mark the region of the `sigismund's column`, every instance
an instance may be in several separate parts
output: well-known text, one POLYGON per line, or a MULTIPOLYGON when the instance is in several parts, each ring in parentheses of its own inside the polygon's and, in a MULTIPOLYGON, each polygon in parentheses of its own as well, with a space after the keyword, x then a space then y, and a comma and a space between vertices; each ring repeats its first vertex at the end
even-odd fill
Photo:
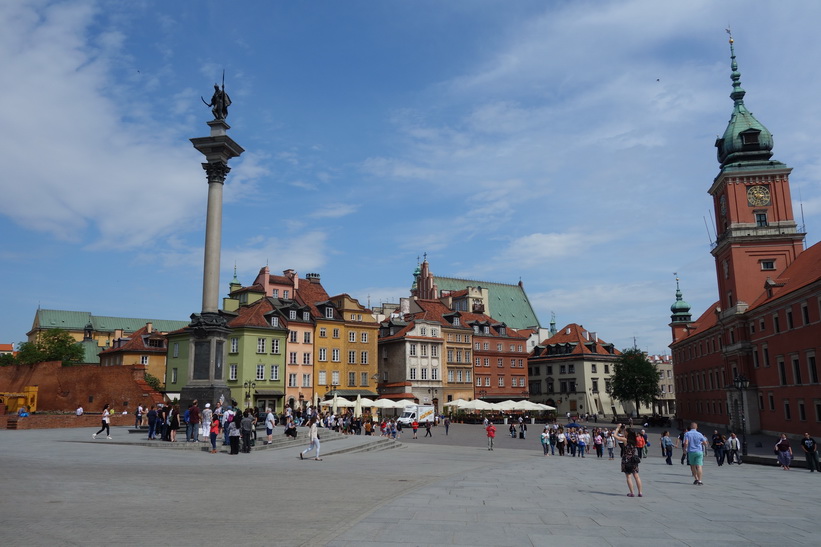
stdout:
POLYGON ((210 136, 191 139, 193 146, 205 156, 206 162, 201 165, 207 174, 208 190, 203 276, 202 311, 191 315, 191 321, 187 329, 190 333, 189 347, 188 377, 186 386, 181 390, 180 403, 182 408, 186 408, 196 398, 201 409, 206 402, 215 403, 220 400, 231 402, 230 390, 226 383, 224 367, 227 337, 230 331, 226 319, 219 311, 219 282, 221 243, 223 190, 225 179, 230 170, 227 162, 232 158, 240 156, 244 149, 225 133, 231 128, 225 121, 228 106, 232 103, 223 89, 216 85, 210 106, 215 119, 206 123, 210 126, 210 136))

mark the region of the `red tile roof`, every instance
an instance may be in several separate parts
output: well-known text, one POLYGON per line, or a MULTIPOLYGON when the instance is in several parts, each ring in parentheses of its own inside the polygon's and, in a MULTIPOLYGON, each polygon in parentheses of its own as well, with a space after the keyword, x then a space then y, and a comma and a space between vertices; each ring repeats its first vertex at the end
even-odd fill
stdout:
POLYGON ((249 305, 240 307, 237 311, 238 316, 229 321, 228 326, 232 328, 247 327, 271 327, 270 322, 264 315, 274 310, 273 305, 266 297, 249 305))
POLYGON ((760 305, 785 296, 810 284, 821 280, 821 243, 817 243, 801 253, 774 281, 776 285, 772 287, 772 297, 768 296, 766 290, 752 303, 748 311, 760 305))
MULTIPOLYGON (((130 335, 127 340, 121 345, 117 347, 112 347, 102 351, 98 354, 103 355, 118 353, 167 353, 167 347, 158 347, 148 346, 145 344, 146 338, 151 336, 147 331, 147 327, 142 327, 130 335)), ((155 330, 154 332, 155 337, 161 337, 155 330)))
POLYGON ((547 346, 554 345, 575 344, 571 352, 565 355, 597 354, 606 355, 620 355, 621 352, 615 348, 612 354, 603 347, 612 345, 600 338, 596 342, 595 351, 591 351, 587 345, 594 341, 585 337, 585 332, 589 332, 580 325, 573 323, 559 329, 555 335, 544 341, 534 351, 534 357, 547 356, 547 346))

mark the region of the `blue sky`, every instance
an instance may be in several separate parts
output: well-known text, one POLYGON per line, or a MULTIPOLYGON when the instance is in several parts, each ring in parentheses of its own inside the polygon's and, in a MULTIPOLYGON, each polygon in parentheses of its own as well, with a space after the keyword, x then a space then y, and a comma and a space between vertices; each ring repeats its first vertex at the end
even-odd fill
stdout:
POLYGON ((427 253, 433 274, 507 283, 522 281, 542 323, 579 323, 620 347, 637 345, 653 354, 666 351, 676 271, 696 317, 716 298, 714 265, 709 249, 710 199, 706 192, 718 171, 713 142, 724 130, 732 109, 727 26, 732 25, 747 106, 775 136, 774 158, 793 166, 792 187, 796 216, 802 204, 809 244, 817 243, 821 226, 821 157, 814 135, 821 126, 818 63, 821 45, 814 37, 821 12, 819 2, 497 1, 196 2, 22 1, 0 3, 0 68, 0 148, 6 153, 0 185, 0 302, 0 342, 24 341, 38 306, 111 315, 183 320, 200 309, 206 184, 200 156, 187 139, 207 135, 210 112, 202 103, 225 68, 227 90, 234 103, 229 112, 230 135, 247 150, 233 163, 225 189, 221 287, 226 290, 235 263, 245 285, 266 262, 275 271, 318 272, 331 295, 345 292, 372 306, 407 295, 418 256, 427 253))

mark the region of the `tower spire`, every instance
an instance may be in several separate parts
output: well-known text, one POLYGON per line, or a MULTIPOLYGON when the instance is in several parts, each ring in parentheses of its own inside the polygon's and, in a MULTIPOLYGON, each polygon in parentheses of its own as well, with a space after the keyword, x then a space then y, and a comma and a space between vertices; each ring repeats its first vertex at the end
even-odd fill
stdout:
POLYGON ((746 92, 741 86, 740 80, 741 76, 738 67, 734 50, 734 38, 733 40, 731 29, 725 29, 729 36, 729 41, 731 56, 731 77, 733 90, 730 96, 733 99, 736 106, 743 105, 743 99, 746 93, 746 92))

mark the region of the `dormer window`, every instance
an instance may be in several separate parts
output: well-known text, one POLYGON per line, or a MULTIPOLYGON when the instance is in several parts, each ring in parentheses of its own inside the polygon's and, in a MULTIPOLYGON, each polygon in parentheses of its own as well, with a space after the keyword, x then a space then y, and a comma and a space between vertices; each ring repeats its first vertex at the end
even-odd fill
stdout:
POLYGON ((500 336, 506 336, 506 327, 502 326, 504 327, 500 327, 499 332, 500 336))
POLYGON ((479 325, 474 325, 473 328, 474 333, 477 334, 479 333, 479 325))
POLYGON ((487 325, 483 327, 483 332, 484 334, 488 334, 490 333, 490 329, 487 325))
POLYGON ((750 130, 744 132, 740 134, 742 145, 747 146, 757 146, 759 143, 759 137, 760 131, 754 130, 750 130))
POLYGON ((325 318, 329 319, 333 319, 334 317, 334 312, 333 308, 329 306, 325 308, 325 318))
POLYGON ((271 326, 273 327, 279 327, 279 317, 275 316, 274 316, 270 318, 271 326))
POLYGON ((308 311, 304 311, 303 314, 303 321, 307 321, 306 322, 310 320, 310 312, 308 311))
POLYGON ((289 313, 289 319, 292 320, 296 320, 297 318, 297 311, 295 310, 290 310, 289 313))
POLYGON ((453 320, 453 326, 456 327, 460 326, 460 318, 458 317, 454 317, 453 320))

